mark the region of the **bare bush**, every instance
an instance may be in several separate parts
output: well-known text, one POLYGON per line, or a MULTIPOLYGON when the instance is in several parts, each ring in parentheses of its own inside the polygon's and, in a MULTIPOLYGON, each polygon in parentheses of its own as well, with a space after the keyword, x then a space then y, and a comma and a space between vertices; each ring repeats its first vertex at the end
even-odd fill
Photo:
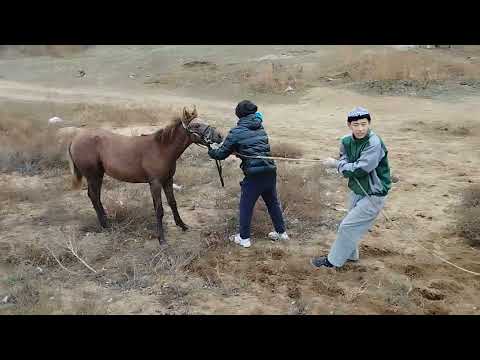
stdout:
POLYGON ((252 90, 259 93, 272 93, 276 94, 285 93, 287 88, 291 88, 294 90, 299 90, 304 88, 305 84, 303 77, 303 69, 301 66, 293 65, 287 65, 273 62, 260 64, 253 69, 249 68, 242 70, 237 73, 241 83, 246 84, 247 87, 252 90))
POLYGON ((363 80, 417 80, 426 83, 437 80, 446 80, 456 78, 477 78, 479 68, 477 64, 465 63, 453 63, 447 59, 441 59, 432 55, 419 51, 409 51, 401 52, 390 50, 386 50, 382 53, 357 55, 352 53, 349 54, 345 53, 341 69, 348 72, 348 77, 354 81, 363 80))
POLYGON ((272 143, 271 146, 271 155, 274 157, 296 158, 301 158, 303 155, 303 151, 302 151, 295 146, 295 145, 287 143, 272 143))
POLYGON ((285 215, 309 222, 318 223, 325 214, 327 200, 325 194, 330 184, 326 180, 326 175, 323 168, 318 166, 314 166, 305 168, 299 167, 291 167, 286 164, 277 164, 279 169, 278 174, 278 191, 285 215))
POLYGON ((7 201, 9 206, 17 203, 24 202, 28 202, 32 203, 43 200, 46 198, 45 192, 40 188, 35 187, 33 188, 27 188, 24 186, 19 186, 11 181, 7 182, 0 183, 0 201, 7 201))
POLYGON ((456 226, 457 230, 466 240, 471 245, 479 246, 480 244, 480 187, 479 185, 472 185, 463 192, 462 197, 462 202, 458 207, 456 213, 456 226))
POLYGON ((173 107, 154 108, 138 106, 119 106, 92 104, 78 104, 72 112, 71 123, 78 125, 87 125, 97 127, 102 124, 110 124, 118 126, 138 125, 143 124, 155 125, 167 123, 176 114, 173 107))
POLYGON ((25 121, 17 121, 10 119, 0 119, 0 171, 11 172, 16 171, 24 175, 33 175, 49 169, 67 168, 67 161, 65 155, 66 143, 58 140, 55 129, 42 126, 33 122, 25 121))

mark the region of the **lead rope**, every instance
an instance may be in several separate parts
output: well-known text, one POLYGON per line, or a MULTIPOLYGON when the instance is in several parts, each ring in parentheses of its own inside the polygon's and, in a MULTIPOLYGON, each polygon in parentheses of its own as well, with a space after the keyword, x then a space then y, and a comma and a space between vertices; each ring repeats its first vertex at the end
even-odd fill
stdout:
MULTIPOLYGON (((413 238, 409 238, 409 240, 413 241, 427 252, 435 257, 448 264, 455 267, 456 268, 468 273, 478 276, 480 275, 480 273, 469 270, 459 266, 447 260, 428 249, 422 245, 417 241, 412 239, 413 238)), ((373 202, 371 198, 361 185, 357 178, 354 177, 354 179, 370 202, 373 207, 379 212, 381 212, 384 217, 391 223, 395 226, 398 231, 402 232, 402 231, 387 215, 383 209, 378 209, 374 203, 373 202)))

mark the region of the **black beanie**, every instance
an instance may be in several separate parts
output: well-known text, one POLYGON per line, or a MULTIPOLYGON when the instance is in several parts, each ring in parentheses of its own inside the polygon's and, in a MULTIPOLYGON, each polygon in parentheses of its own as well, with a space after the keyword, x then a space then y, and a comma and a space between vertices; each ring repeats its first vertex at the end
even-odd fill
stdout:
POLYGON ((240 102, 239 102, 235 110, 235 113, 237 117, 241 118, 247 116, 247 115, 256 113, 257 109, 257 106, 252 102, 248 100, 244 100, 240 102))

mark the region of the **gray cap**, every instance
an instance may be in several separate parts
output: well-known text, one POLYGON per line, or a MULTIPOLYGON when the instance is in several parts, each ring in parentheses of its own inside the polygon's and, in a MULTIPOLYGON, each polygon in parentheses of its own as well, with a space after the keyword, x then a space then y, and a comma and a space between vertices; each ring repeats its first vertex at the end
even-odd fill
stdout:
POLYGON ((370 121, 371 119, 368 110, 362 107, 357 107, 348 113, 348 119, 347 117, 348 122, 355 121, 357 120, 366 118, 367 119, 370 121))

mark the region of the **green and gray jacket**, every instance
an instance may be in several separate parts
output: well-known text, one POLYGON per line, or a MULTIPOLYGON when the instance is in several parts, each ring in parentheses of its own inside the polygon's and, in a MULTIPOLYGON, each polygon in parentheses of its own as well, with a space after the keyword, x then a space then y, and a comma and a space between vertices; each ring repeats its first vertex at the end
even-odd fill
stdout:
POLYGON ((358 180, 365 191, 370 195, 381 196, 386 196, 391 187, 390 170, 387 157, 388 151, 381 138, 369 129, 368 135, 361 139, 355 139, 352 134, 345 136, 341 139, 340 152, 340 158, 337 164, 337 169, 340 174, 349 179, 348 186, 355 194, 364 195, 354 178, 358 180))

